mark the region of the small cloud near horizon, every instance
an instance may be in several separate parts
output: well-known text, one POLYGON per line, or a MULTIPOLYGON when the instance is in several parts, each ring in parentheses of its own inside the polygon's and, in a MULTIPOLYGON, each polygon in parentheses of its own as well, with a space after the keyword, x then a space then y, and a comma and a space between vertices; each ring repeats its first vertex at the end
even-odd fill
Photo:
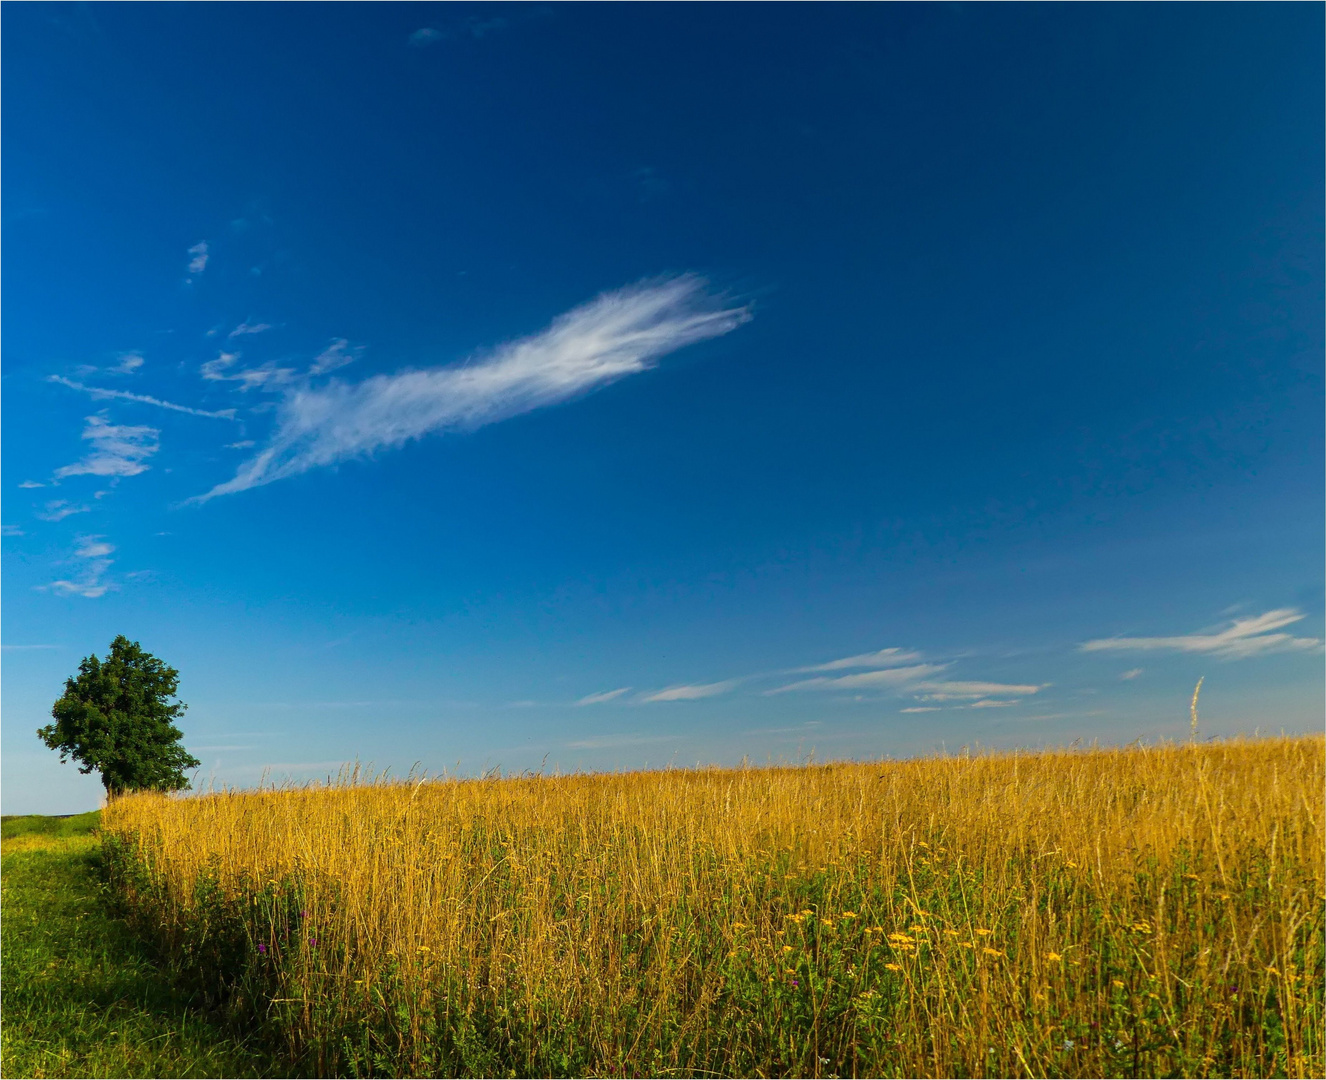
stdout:
POLYGON ((823 676, 802 680, 767 691, 766 696, 793 691, 817 690, 834 691, 858 689, 876 689, 903 685, 945 670, 949 664, 916 664, 835 677, 823 676))
POLYGON ((681 736, 676 735, 664 736, 654 736, 639 734, 622 734, 620 735, 607 735, 569 742, 565 744, 567 748, 588 750, 620 748, 635 746, 667 743, 681 740, 681 736))
POLYGON ((1120 637, 1090 640, 1079 645, 1079 651, 1087 652, 1110 651, 1162 651, 1212 655, 1220 659, 1233 660, 1279 652, 1311 649, 1321 646, 1320 639, 1295 637, 1290 634, 1273 632, 1304 619, 1305 615, 1296 609, 1276 609, 1260 615, 1233 620, 1225 629, 1186 635, 1159 637, 1120 637))

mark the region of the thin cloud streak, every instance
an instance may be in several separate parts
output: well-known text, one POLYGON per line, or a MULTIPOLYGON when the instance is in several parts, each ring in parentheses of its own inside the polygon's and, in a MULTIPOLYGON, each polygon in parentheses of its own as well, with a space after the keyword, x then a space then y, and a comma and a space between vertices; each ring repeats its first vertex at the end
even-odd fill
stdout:
POLYGON ((1240 659, 1277 652, 1313 649, 1322 643, 1316 638, 1296 638, 1290 634, 1273 632, 1303 619, 1305 615, 1295 609, 1276 609, 1257 616, 1233 620, 1227 628, 1218 632, 1165 637, 1122 637, 1091 640, 1080 645, 1079 650, 1084 652, 1137 650, 1208 654, 1225 659, 1240 659))
POLYGON ((53 523, 80 513, 90 512, 91 507, 87 505, 75 505, 66 500, 53 500, 46 503, 43 510, 33 515, 39 520, 53 523))
POLYGON ((569 742, 565 744, 567 748, 586 750, 609 749, 674 742, 681 740, 681 736, 651 736, 632 734, 608 735, 569 742))
POLYGON ((886 669, 836 677, 818 677, 799 681, 767 691, 767 696, 793 691, 814 690, 829 691, 884 688, 908 684, 945 670, 949 664, 918 664, 902 667, 886 669))
POLYGON ((659 358, 685 346, 728 333, 752 318, 748 306, 725 308, 706 292, 704 280, 692 274, 645 282, 605 294, 556 318, 543 333, 504 344, 463 364, 374 376, 354 385, 335 380, 321 389, 304 385, 290 392, 280 406, 276 430, 266 448, 241 466, 233 478, 188 501, 199 503, 347 460, 365 457, 438 432, 468 431, 566 400, 653 366, 659 358))
POLYGON ((737 686, 742 680, 734 679, 710 684, 699 684, 674 686, 636 698, 641 703, 652 703, 702 699, 726 693, 737 686))
POLYGON ((921 659, 921 653, 896 647, 892 647, 869 653, 861 654, 814 666, 792 669, 794 673, 804 673, 841 670, 848 670, 856 668, 882 668, 899 666, 921 659))
POLYGON ((631 687, 625 687, 588 695, 578 700, 575 704, 579 706, 585 706, 610 702, 619 698, 630 691, 631 687))
POLYGON ((127 400, 152 405, 170 410, 203 417, 235 420, 235 409, 208 411, 181 405, 148 396, 125 391, 113 390, 88 386, 58 375, 50 375, 47 380, 88 394, 97 400, 127 400))
POLYGON ((1014 696, 1033 695, 1046 688, 1047 684, 1008 684, 980 681, 928 681, 915 684, 912 689, 929 692, 929 700, 942 700, 996 696, 1014 696))
POLYGON ((249 324, 246 320, 237 326, 228 334, 228 338, 234 338, 238 336, 253 335, 265 332, 273 328, 272 324, 264 323, 249 324))
POLYGON ((309 375, 314 376, 331 372, 354 362, 363 352, 362 346, 352 346, 344 337, 333 340, 313 361, 309 368, 309 375))

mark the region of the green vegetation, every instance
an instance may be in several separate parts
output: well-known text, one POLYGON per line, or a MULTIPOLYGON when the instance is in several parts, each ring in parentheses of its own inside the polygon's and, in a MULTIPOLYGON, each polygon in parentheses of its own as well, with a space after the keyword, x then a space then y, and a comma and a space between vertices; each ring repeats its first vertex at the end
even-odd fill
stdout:
POLYGON ((67 679, 64 693, 52 706, 53 723, 36 731, 49 748, 59 750, 62 763, 72 758, 80 763, 80 773, 99 772, 108 796, 134 790, 180 790, 190 787, 184 772, 201 764, 181 745, 182 733, 174 723, 188 707, 173 699, 178 689, 178 672, 120 634, 112 642, 104 662, 94 654, 82 660, 78 676, 67 679))
POLYGON ((262 1075, 265 1060, 184 1000, 123 923, 113 916, 101 881, 97 840, 91 835, 100 815, 95 812, 67 818, 29 816, 3 819, 2 901, 3 1040, 0 1044, 0 1072, 6 1077, 245 1077, 262 1075))

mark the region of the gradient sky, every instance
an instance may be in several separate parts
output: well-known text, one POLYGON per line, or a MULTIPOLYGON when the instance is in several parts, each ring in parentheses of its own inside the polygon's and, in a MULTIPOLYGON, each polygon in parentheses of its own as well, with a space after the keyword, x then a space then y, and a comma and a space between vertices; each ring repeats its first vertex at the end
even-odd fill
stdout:
POLYGON ((1323 10, 1321 5, 132 5, 3 7, 3 812, 74 812, 96 804, 100 789, 34 737, 78 661, 122 632, 178 668, 199 785, 320 776, 355 758, 394 770, 583 769, 919 754, 968 745, 1019 746, 1184 737, 1199 676, 1202 735, 1323 728, 1323 10))

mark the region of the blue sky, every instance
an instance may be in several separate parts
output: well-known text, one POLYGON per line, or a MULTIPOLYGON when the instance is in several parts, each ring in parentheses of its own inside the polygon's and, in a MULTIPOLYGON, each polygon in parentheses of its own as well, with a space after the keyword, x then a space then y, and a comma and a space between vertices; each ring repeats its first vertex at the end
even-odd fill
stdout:
POLYGON ((1186 736, 1191 689, 1201 675, 1203 734, 1323 727, 1323 82, 1320 5, 439 6, 383 5, 8 5, 3 12, 3 811, 69 812, 95 805, 101 786, 43 748, 33 735, 80 659, 122 632, 177 667, 201 784, 320 776, 353 758, 396 770, 585 769, 917 754, 966 745, 1023 746, 1186 736))

